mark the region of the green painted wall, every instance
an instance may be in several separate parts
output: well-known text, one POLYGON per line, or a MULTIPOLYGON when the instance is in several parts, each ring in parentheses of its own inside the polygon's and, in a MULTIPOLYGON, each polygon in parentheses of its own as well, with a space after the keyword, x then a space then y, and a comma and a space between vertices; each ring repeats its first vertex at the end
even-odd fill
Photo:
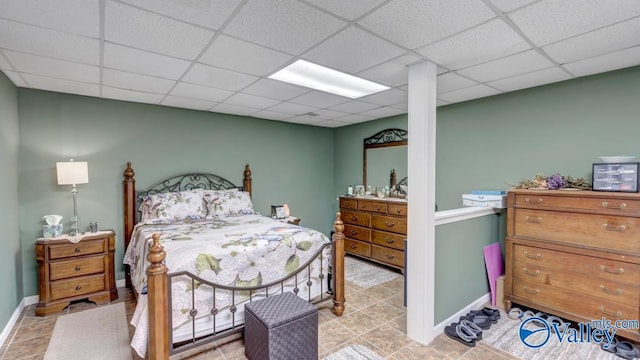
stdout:
POLYGON ((0 252, 0 300, 0 330, 8 322, 23 297, 22 274, 22 260, 19 232, 18 171, 19 126, 18 119, 18 90, 0 71, 0 170, 0 227, 3 231, 3 235, 0 241, 2 248, 0 252))
MULTIPOLYGON (((249 163, 252 169, 254 204, 257 211, 268 215, 271 204, 288 203, 293 214, 302 218, 303 225, 329 233, 336 208, 331 199, 334 193, 334 161, 333 129, 308 126, 243 117, 39 91, 20 89, 20 166, 19 170, 21 219, 20 226, 23 249, 24 295, 37 294, 37 270, 34 251, 34 240, 41 235, 42 216, 51 213, 64 215, 66 227, 73 211, 70 187, 56 185, 55 162, 72 158, 89 163, 89 184, 79 185, 78 205, 81 225, 85 230, 90 221, 97 221, 100 228, 113 228, 117 233, 116 263, 121 264, 124 251, 123 245, 122 174, 127 161, 132 161, 139 190, 168 175, 197 170, 213 172, 241 185, 244 164, 249 163)), ((117 266, 116 278, 123 279, 123 267, 117 266)))

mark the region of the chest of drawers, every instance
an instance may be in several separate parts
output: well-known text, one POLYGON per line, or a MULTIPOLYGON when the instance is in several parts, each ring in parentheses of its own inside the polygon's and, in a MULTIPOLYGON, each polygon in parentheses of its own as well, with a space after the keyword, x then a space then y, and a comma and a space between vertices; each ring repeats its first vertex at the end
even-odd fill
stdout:
MULTIPOLYGON (((508 193, 505 294, 509 308, 513 302, 578 322, 586 322, 608 318, 613 324, 617 320, 638 320, 640 316, 640 195, 634 194, 582 191, 520 190, 513 190, 508 193)), ((640 341, 639 329, 619 329, 617 335, 640 341)))
POLYGON ((407 232, 407 201, 383 200, 346 197, 340 197, 340 204, 341 218, 345 226, 345 249, 348 253, 400 269, 404 269, 404 242, 407 232))
POLYGON ((60 311, 73 301, 85 298, 98 304, 116 300, 118 296, 115 281, 114 265, 115 235, 113 231, 104 231, 94 235, 84 236, 77 244, 64 239, 56 240, 39 239, 36 243, 36 256, 38 265, 39 283, 39 302, 36 308, 36 315, 43 316, 60 311))

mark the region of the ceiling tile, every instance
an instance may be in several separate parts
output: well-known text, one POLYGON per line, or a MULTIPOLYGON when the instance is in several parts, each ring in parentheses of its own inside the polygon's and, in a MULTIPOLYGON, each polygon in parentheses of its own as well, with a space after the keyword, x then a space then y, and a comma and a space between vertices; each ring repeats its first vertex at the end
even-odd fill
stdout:
POLYGON ((640 46, 635 47, 604 55, 587 59, 563 65, 565 68, 577 76, 584 76, 633 66, 640 65, 640 46))
POLYGON ((344 103, 351 99, 344 97, 323 92, 314 90, 295 98, 291 99, 290 102, 299 104, 308 105, 320 108, 325 108, 344 103))
POLYGON ((211 109, 213 112, 230 114, 247 116, 260 110, 258 109, 245 106, 239 106, 226 103, 220 103, 211 109))
POLYGON ((207 86, 233 90, 239 90, 256 81, 258 78, 252 75, 245 74, 201 64, 195 64, 186 74, 183 78, 184 81, 207 86))
POLYGON ((442 66, 454 70, 485 62, 520 52, 532 48, 514 30, 501 19, 497 19, 461 33, 418 50, 419 53, 442 66))
POLYGON ((106 98, 127 101, 143 103, 147 103, 156 104, 160 103, 164 96, 160 94, 153 94, 144 92, 134 91, 123 89, 115 88, 107 86, 103 86, 102 91, 102 95, 106 98))
POLYGON ((206 101, 197 99, 189 98, 174 96, 167 96, 162 102, 161 104, 164 105, 182 108, 185 108, 197 110, 208 110, 217 104, 216 102, 206 101))
MULTIPOLYGON (((0 50, 0 69, 7 70, 13 70, 13 67, 8 61, 3 54, 3 51, 0 50)), ((5 52, 9 52, 7 51, 5 50, 5 52)))
POLYGON ((12 81, 15 86, 22 87, 29 87, 24 81, 21 76, 17 72, 4 70, 4 74, 12 81))
POLYGON ((284 121, 299 124, 309 125, 323 121, 316 118, 317 117, 307 116, 295 116, 291 118, 284 121))
POLYGON ((23 74, 22 75, 24 79, 31 87, 43 90, 82 95, 97 97, 99 96, 99 85, 73 81, 58 79, 32 74, 23 74))
POLYGON ((158 94, 161 93, 165 94, 170 91, 176 81, 154 77, 109 69, 103 69, 103 84, 109 86, 120 88, 154 93, 158 94))
POLYGON ((407 101, 408 92, 393 88, 388 90, 382 91, 374 94, 359 98, 361 101, 379 105, 389 106, 390 105, 399 104, 407 101))
POLYGON ((408 65, 425 59, 413 53, 409 53, 390 60, 357 74, 357 76, 392 87, 396 87, 404 85, 408 83, 408 65))
POLYGON ((456 102, 460 102, 493 95, 500 93, 500 91, 494 89, 482 84, 479 84, 474 86, 457 90, 452 91, 447 93, 439 94, 438 98, 452 103, 456 102))
POLYGON ((2 0, 0 3, 0 13, 3 18, 30 24, 63 32, 86 36, 95 38, 99 37, 99 0, 57 0, 53 1, 31 0, 2 0), (73 8, 73 12, 68 10, 73 8))
POLYGON ((242 0, 228 0, 220 1, 198 0, 183 1, 169 0, 120 0, 123 2, 156 12, 171 17, 216 30, 220 28, 228 17, 230 16, 241 1, 242 0))
POLYGON ((318 115, 317 116, 318 119, 329 120, 350 115, 347 113, 336 111, 325 109, 321 109, 323 110, 318 110, 313 112, 318 115))
POLYGON ((225 33, 265 46, 292 54, 299 54, 346 25, 345 22, 310 6, 294 0, 256 0, 247 3, 224 30, 225 33))
POLYGON ((99 65, 99 42, 98 40, 53 30, 49 30, 29 25, 17 23, 0 19, 0 48, 4 48, 38 55, 88 64, 95 65, 99 65))
POLYGON ((410 49, 415 49, 471 27, 496 16, 490 8, 480 0, 459 1, 441 0, 432 1, 416 0, 403 0, 401 1, 391 1, 359 21, 359 24, 388 39, 410 49))
POLYGON ((304 114, 309 112, 313 112, 319 109, 316 107, 306 105, 296 104, 288 102, 283 102, 276 105, 268 109, 268 110, 282 113, 286 113, 295 115, 299 115, 304 114))
POLYGON ((251 94, 279 100, 288 100, 295 97, 310 91, 309 89, 286 83, 279 81, 266 78, 267 79, 261 79, 242 90, 243 93, 251 94))
POLYGON ((359 114, 352 114, 347 116, 335 119, 337 121, 343 122, 351 124, 364 122, 373 120, 376 118, 359 114))
POLYGON ((188 24, 112 1, 107 1, 105 12, 105 40, 129 46, 185 59, 193 60, 200 54, 213 36, 214 32, 200 27, 188 24))
POLYGON ((341 0, 307 0, 307 2, 320 7, 336 15, 347 19, 351 21, 363 15, 387 0, 351 0, 347 1, 341 0))
POLYGON ((557 67, 550 68, 512 77, 487 83, 487 85, 497 88, 503 91, 514 91, 526 88, 533 87, 555 82, 566 80, 572 77, 564 71, 557 67))
POLYGON ((352 26, 340 32, 335 36, 324 42, 310 51, 304 54, 304 59, 338 70, 352 74, 366 69, 370 67, 396 57, 407 51, 360 29, 352 26), (340 53, 340 57, 335 55, 340 53))
POLYGON ((548 55, 561 64, 567 63, 624 49, 640 44, 640 17, 620 23, 552 44, 542 48, 548 55))
POLYGON ((98 84, 100 77, 99 67, 76 63, 33 55, 5 50, 4 53, 9 61, 14 65, 15 70, 28 73, 69 80, 98 84))
POLYGON ((240 93, 237 93, 225 100, 225 104, 226 103, 239 106, 246 106, 251 108, 260 109, 265 109, 281 102, 282 101, 270 99, 262 97, 240 93))
POLYGON ((205 52, 199 60, 200 62, 218 67, 245 73, 260 76, 264 76, 269 75, 275 71, 284 64, 292 59, 292 56, 281 52, 256 45, 221 34, 205 52))
POLYGON ((191 98, 210 101, 211 102, 218 102, 222 101, 234 93, 233 92, 226 90, 185 83, 178 83, 171 92, 171 94, 180 97, 191 98))
POLYGON ((401 114, 405 113, 405 112, 397 108, 391 107, 381 107, 376 109, 361 113, 363 115, 372 117, 378 119, 401 114))
POLYGON ((490 0, 498 9, 504 13, 506 13, 529 4, 539 0, 490 0))
POLYGON ((332 107, 329 109, 336 111, 352 114, 358 113, 374 109, 379 107, 381 105, 372 104, 356 100, 351 100, 351 101, 338 105, 332 107))
POLYGON ((458 71, 458 73, 480 82, 485 82, 499 79, 530 72, 553 66, 551 62, 534 50, 530 50, 525 52, 496 60, 464 69, 458 71))
POLYGON ((312 125, 332 128, 343 127, 351 124, 343 122, 332 120, 324 120, 316 123, 313 123, 312 125))
POLYGON ((438 94, 443 93, 462 88, 472 86, 478 83, 452 72, 437 76, 436 90, 438 94))
POLYGON ((176 80, 182 76, 190 65, 188 61, 171 57, 109 43, 104 43, 104 66, 125 71, 176 80))
POLYGON ((267 110, 263 110, 252 114, 251 116, 264 119, 277 120, 285 120, 293 118, 296 115, 282 113, 274 111, 267 110))
POLYGON ((581 34, 589 31, 640 15, 640 6, 638 0, 582 0, 578 2, 562 0, 548 0, 540 1, 508 15, 513 21, 536 45, 540 46, 581 34))
POLYGON ((440 106, 446 105, 451 103, 450 102, 439 99, 437 99, 436 104, 437 107, 440 106))

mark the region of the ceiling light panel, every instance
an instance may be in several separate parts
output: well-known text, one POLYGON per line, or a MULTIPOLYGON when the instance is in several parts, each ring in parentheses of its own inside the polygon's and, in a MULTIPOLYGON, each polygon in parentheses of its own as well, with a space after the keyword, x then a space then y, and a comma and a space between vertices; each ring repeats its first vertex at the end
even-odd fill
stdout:
POLYGON ((409 49, 415 49, 466 29, 497 16, 482 0, 455 1, 445 0, 428 1, 420 0, 404 0, 402 1, 391 1, 362 19, 358 23, 368 29, 409 49))
POLYGON ((95 38, 99 38, 99 1, 75 0, 59 0, 53 1, 31 0, 2 0, 0 3, 0 13, 3 18, 10 19, 37 26, 95 38), (73 8, 73 12, 68 10, 73 8))
POLYGON ((104 43, 104 66, 125 71, 175 80, 179 79, 185 72, 191 63, 188 61, 137 49, 127 47, 115 44, 104 43))
POLYGON ((379 92, 389 88, 388 87, 363 79, 303 60, 299 60, 294 63, 271 75, 270 78, 331 93, 350 98, 356 98, 379 92))
POLYGON ((461 33, 418 50, 420 54, 444 67, 455 70, 514 54, 532 48, 513 29, 500 19, 497 19, 461 33))
POLYGON ((243 93, 255 95, 278 100, 288 100, 310 91, 310 89, 289 84, 279 81, 266 78, 259 80, 242 90, 243 93))
POLYGON ((107 1, 105 13, 105 40, 158 53, 191 60, 195 59, 209 42, 215 32, 192 25, 112 1, 107 1))
POLYGON ((554 64, 534 50, 530 50, 525 52, 496 60, 457 71, 458 73, 480 82, 486 82, 500 79, 530 72, 553 66, 554 64))
POLYGON ((76 63, 33 55, 5 50, 4 53, 17 71, 57 78, 99 84, 100 75, 99 68, 95 66, 76 63))
POLYGON ((218 104, 215 102, 207 101, 203 100, 173 96, 167 96, 160 104, 174 107, 191 109, 198 110, 208 110, 218 104))
POLYGON ((37 75, 23 73, 22 75, 31 87, 43 90, 82 95, 97 97, 99 96, 99 86, 96 84, 92 84, 80 82, 58 79, 37 75))
POLYGON ((178 83, 171 92, 171 94, 176 96, 204 100, 214 102, 218 102, 222 101, 232 95, 234 93, 232 91, 202 86, 193 84, 183 83, 178 83))
POLYGON ((553 67, 551 68, 545 69, 529 73, 495 81, 487 83, 490 86, 505 91, 514 91, 526 88, 533 87, 555 82, 566 80, 572 77, 564 71, 557 67, 553 67))
POLYGON ((242 0, 227 0, 221 1, 199 0, 186 1, 166 0, 120 0, 123 2, 171 17, 195 24, 215 30, 219 29, 242 0))
POLYGON ((495 95, 501 92, 482 84, 479 84, 474 86, 445 93, 438 95, 438 99, 439 98, 448 102, 452 103, 465 101, 494 95, 495 95))
POLYGON ((296 55, 301 53, 346 25, 345 22, 306 4, 293 0, 258 0, 247 2, 224 30, 225 33, 271 48, 296 55))
POLYGON ((565 68, 577 76, 584 76, 633 66, 640 65, 640 46, 635 47, 604 55, 575 62, 564 65, 565 68))
POLYGON ((582 0, 578 2, 562 0, 548 0, 540 1, 508 15, 513 21, 536 45, 541 46, 577 35, 630 18, 640 16, 640 6, 638 0, 582 0))
POLYGON ((169 92, 175 83, 175 81, 154 77, 109 69, 103 69, 103 84, 109 86, 125 89, 147 92, 156 93, 156 94, 169 92))
POLYGON ((102 86, 102 95, 107 98, 126 101, 145 103, 158 104, 163 99, 164 95, 158 94, 154 94, 124 89, 115 88, 107 86, 102 86))
POLYGON ((392 44, 355 27, 351 26, 316 47, 304 55, 305 59, 337 70, 353 74, 398 56, 406 52, 406 50, 392 44), (335 55, 340 53, 340 57, 335 55))
POLYGON ((351 21, 363 15, 387 0, 351 0, 347 1, 341 0, 308 0, 307 2, 311 3, 341 17, 343 17, 351 21))
POLYGON ((48 57, 78 62, 86 64, 99 65, 99 40, 42 28, 0 19, 0 48, 4 48, 48 57))
POLYGON ((223 69, 201 64, 195 64, 187 73, 183 78, 184 81, 211 87, 217 87, 222 89, 239 90, 256 81, 258 78, 254 76, 223 69))
POLYGON ((266 76, 293 58, 292 56, 281 52, 256 45, 221 34, 205 52, 199 60, 200 62, 222 68, 258 76, 266 76))

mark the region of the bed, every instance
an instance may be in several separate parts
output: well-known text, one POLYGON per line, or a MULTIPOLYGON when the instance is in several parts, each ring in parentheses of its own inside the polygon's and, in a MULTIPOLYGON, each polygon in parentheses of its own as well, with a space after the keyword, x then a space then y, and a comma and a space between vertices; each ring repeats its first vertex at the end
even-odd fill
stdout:
POLYGON ((314 230, 278 221, 255 213, 251 203, 251 171, 248 164, 244 170, 243 186, 238 186, 219 176, 207 173, 180 174, 159 181, 143 191, 136 191, 134 173, 131 163, 127 163, 124 175, 125 274, 127 286, 132 287, 137 297, 137 305, 131 322, 136 328, 131 345, 141 357, 153 359, 167 359, 171 355, 191 350, 218 339, 241 333, 243 329, 244 303, 288 291, 292 291, 309 302, 333 301, 332 312, 340 317, 344 310, 344 229, 338 212, 334 226, 334 234, 332 240, 314 230))

